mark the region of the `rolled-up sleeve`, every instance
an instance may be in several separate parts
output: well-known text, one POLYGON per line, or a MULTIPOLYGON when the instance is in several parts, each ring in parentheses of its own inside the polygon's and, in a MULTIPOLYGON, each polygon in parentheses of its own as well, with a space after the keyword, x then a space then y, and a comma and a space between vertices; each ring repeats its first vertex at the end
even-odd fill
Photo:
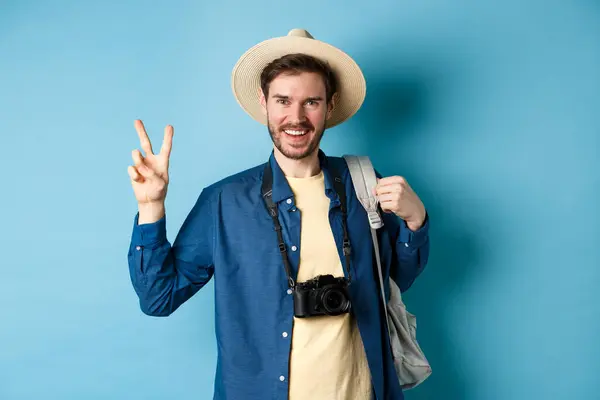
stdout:
POLYGON ((394 247, 395 249, 390 276, 398 285, 401 291, 405 291, 411 287, 415 279, 422 273, 428 262, 430 242, 429 241, 429 214, 427 213, 423 224, 417 231, 411 231, 405 221, 392 214, 386 214, 384 217, 385 224, 394 230, 391 237, 395 239, 394 247))
POLYGON ((173 245, 167 240, 166 215, 161 219, 153 223, 139 224, 139 214, 135 214, 128 256, 130 277, 135 291, 139 299, 140 307, 145 314, 153 316, 168 316, 190 298, 210 280, 214 272, 213 267, 215 231, 214 224, 214 203, 208 191, 203 190, 178 233, 173 245))

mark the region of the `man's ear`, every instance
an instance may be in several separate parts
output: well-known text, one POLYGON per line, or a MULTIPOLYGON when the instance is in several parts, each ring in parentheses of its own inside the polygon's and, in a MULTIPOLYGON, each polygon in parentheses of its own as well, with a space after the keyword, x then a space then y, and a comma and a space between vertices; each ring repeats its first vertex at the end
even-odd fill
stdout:
POLYGON ((334 93, 330 101, 327 106, 328 106, 327 115, 327 120, 329 120, 330 119, 337 104, 338 99, 339 97, 337 92, 335 93, 334 93))
POLYGON ((263 114, 266 115, 267 113, 266 102, 266 98, 261 88, 259 88, 258 91, 259 98, 263 114))

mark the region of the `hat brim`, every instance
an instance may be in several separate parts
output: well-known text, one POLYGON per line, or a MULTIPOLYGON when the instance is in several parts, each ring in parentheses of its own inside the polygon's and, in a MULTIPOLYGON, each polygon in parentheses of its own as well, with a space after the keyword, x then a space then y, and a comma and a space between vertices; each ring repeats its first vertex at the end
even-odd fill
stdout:
POLYGON ((315 39, 295 36, 284 36, 270 39, 262 42, 249 49, 239 59, 232 71, 231 83, 234 96, 241 107, 246 112, 254 119, 262 124, 267 126, 267 120, 260 103, 260 76, 264 68, 272 61, 287 54, 296 53, 306 54, 327 62, 334 72, 337 78, 338 91, 335 107, 330 117, 326 122, 326 128, 331 128, 345 121, 354 115, 361 107, 366 94, 366 83, 363 73, 355 61, 348 55, 336 47, 315 39))

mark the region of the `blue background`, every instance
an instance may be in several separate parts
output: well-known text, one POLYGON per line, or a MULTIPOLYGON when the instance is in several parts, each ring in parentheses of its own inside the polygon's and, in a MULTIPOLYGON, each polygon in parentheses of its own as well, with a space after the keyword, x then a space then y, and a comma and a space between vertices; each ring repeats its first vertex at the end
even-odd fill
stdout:
POLYGON ((367 102, 352 120, 327 132, 322 145, 327 154, 368 154, 382 173, 404 175, 430 209, 432 249, 429 267, 406 295, 407 306, 418 315, 418 337, 435 370, 430 380, 406 395, 407 399, 489 400, 502 399, 600 399, 600 351, 599 258, 600 3, 592 0, 555 1, 354 1, 313 3, 172 1, 168 2, 13 1, 0 1, 0 119, 2 183, 0 245, 0 399, 211 399, 216 354, 211 283, 168 319, 143 316, 129 280, 126 255, 136 206, 126 170, 139 143, 132 121, 142 118, 158 150, 166 123, 175 126, 168 199, 168 235, 171 242, 202 188, 216 180, 267 160, 272 145, 266 130, 243 113, 230 93, 230 71, 240 55, 255 43, 300 27, 350 53, 364 70, 368 85, 367 102))

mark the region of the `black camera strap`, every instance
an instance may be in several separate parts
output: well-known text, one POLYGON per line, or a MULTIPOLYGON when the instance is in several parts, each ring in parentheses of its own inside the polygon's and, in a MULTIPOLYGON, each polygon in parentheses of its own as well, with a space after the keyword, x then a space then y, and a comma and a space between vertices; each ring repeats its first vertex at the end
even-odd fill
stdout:
MULTIPOLYGON (((292 276, 290 264, 287 255, 286 247, 283 238, 282 229, 278 217, 278 210, 277 206, 272 199, 272 192, 273 176, 272 169, 269 162, 267 162, 264 172, 262 186, 262 194, 268 209, 269 213, 273 220, 274 228, 277 233, 278 241, 278 245, 288 280, 288 284, 291 289, 295 289, 295 282, 292 276)), ((334 168, 330 168, 334 178, 334 188, 340 200, 342 216, 343 238, 343 253, 345 257, 346 267, 348 274, 348 284, 352 283, 351 282, 350 264, 351 248, 348 234, 347 223, 347 207, 345 191, 345 187, 342 182, 341 178, 334 168)))
POLYGON ((273 179, 272 174, 272 170, 269 163, 267 163, 264 173, 262 185, 262 194, 274 223, 278 238, 279 248, 283 261, 288 280, 288 284, 291 289, 294 289, 295 283, 291 273, 291 267, 288 260, 287 253, 282 233, 282 228, 279 222, 277 205, 272 201, 272 183, 273 179))
POLYGON ((336 169, 332 166, 330 166, 330 169, 334 178, 334 188, 340 200, 340 204, 342 215, 343 241, 343 252, 345 259, 346 263, 346 267, 348 274, 348 284, 352 283, 351 282, 350 262, 351 250, 351 246, 350 244, 347 226, 347 207, 345 187, 343 183, 340 175, 336 169))

